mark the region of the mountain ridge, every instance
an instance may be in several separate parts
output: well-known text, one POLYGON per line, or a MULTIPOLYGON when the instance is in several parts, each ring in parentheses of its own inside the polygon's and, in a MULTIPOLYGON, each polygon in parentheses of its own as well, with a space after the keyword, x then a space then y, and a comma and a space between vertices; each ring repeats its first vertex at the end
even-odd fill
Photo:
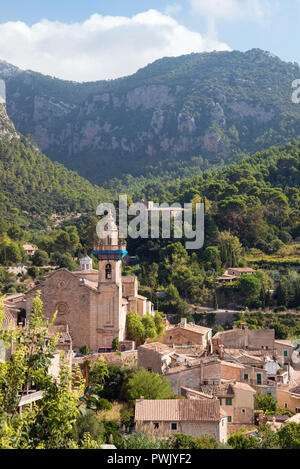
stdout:
POLYGON ((131 76, 106 81, 79 83, 61 80, 29 71, 22 71, 7 64, 0 63, 0 77, 6 81, 8 113, 18 130, 24 134, 31 133, 44 153, 99 185, 114 177, 120 178, 127 174, 135 176, 146 175, 149 166, 181 160, 189 162, 191 157, 199 157, 199 167, 230 163, 240 159, 244 156, 266 148, 300 138, 300 107, 292 103, 292 81, 300 76, 300 66, 295 63, 286 63, 270 53, 255 48, 244 53, 237 51, 194 54, 160 59, 139 70, 131 76))

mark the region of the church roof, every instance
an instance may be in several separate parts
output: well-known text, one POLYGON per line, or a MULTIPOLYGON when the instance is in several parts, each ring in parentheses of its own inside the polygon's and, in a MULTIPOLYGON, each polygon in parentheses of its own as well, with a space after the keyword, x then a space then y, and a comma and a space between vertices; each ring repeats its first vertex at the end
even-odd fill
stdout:
POLYGON ((92 259, 87 255, 83 256, 85 257, 80 258, 80 261, 92 261, 92 259))

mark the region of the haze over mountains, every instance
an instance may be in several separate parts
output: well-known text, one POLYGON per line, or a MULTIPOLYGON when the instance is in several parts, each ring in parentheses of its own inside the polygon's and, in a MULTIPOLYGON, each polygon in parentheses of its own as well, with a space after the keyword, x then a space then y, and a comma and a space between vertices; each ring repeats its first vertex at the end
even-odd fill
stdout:
POLYGON ((68 82, 29 71, 24 71, 4 62, 0 62, 0 77, 6 81, 7 95, 7 111, 17 130, 24 134, 31 133, 42 151, 53 160, 59 161, 91 181, 100 185, 115 177, 148 175, 177 165, 189 167, 191 163, 201 170, 212 165, 226 164, 239 160, 245 155, 279 144, 300 138, 300 106, 292 102, 292 82, 300 77, 300 67, 295 63, 286 63, 269 53, 256 49, 246 52, 219 52, 196 54, 158 60, 128 77, 115 80, 84 83, 68 82))

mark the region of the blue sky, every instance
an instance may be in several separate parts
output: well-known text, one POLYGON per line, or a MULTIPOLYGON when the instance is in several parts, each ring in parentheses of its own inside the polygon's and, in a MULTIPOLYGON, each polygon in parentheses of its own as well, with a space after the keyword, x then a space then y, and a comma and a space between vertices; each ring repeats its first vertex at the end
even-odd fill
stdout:
POLYGON ((112 78, 129 74, 144 66, 160 57, 207 50, 227 50, 236 49, 244 51, 256 47, 270 51, 284 60, 300 62, 299 34, 300 0, 151 0, 88 0, 84 1, 72 0, 12 0, 1 5, 0 29, 0 58, 23 68, 28 68, 67 79, 82 81, 112 78))

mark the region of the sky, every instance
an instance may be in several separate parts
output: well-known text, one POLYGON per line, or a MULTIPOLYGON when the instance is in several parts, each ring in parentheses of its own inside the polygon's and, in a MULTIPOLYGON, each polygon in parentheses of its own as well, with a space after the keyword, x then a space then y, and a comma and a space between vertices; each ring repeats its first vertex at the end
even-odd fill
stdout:
POLYGON ((116 78, 129 75, 157 59, 167 56, 177 56, 190 53, 218 50, 237 50, 244 51, 254 48, 260 48, 271 52, 286 61, 300 63, 299 31, 300 15, 300 0, 125 0, 10 0, 0 0, 0 58, 23 69, 29 69, 60 78, 77 81, 90 81, 116 78))

